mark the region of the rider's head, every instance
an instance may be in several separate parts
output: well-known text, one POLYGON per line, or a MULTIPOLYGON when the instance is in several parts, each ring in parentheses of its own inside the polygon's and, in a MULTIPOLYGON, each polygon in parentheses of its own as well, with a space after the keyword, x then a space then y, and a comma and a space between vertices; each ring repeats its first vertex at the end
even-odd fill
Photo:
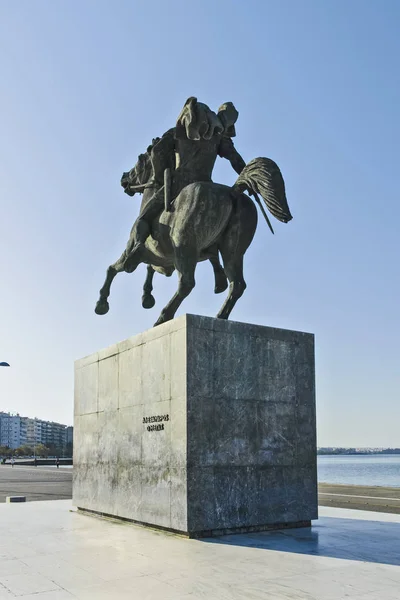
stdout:
POLYGON ((186 102, 177 120, 177 134, 179 138, 183 134, 190 140, 210 139, 215 135, 222 133, 223 129, 223 125, 215 113, 205 104, 197 101, 196 97, 190 97, 186 102))
POLYGON ((224 131, 228 136, 233 137, 236 135, 235 124, 237 120, 239 114, 232 102, 226 102, 219 107, 218 112, 218 116, 224 127, 224 131))

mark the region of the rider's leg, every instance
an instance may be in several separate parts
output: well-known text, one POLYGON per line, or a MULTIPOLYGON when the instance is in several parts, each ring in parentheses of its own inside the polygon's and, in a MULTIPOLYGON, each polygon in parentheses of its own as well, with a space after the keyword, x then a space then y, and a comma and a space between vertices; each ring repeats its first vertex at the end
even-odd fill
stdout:
POLYGON ((164 181, 164 172, 166 168, 175 169, 175 142, 173 130, 170 130, 153 146, 150 153, 150 157, 153 169, 153 181, 159 185, 163 185, 164 181))
POLYGON ((134 228, 135 246, 139 245, 143 245, 150 234, 150 227, 147 214, 145 217, 140 217, 136 222, 134 228))
POLYGON ((150 227, 151 223, 163 209, 164 205, 164 189, 163 187, 157 190, 149 201, 137 220, 133 228, 133 235, 135 242, 135 244, 132 250, 133 252, 136 246, 144 244, 150 234, 150 227))

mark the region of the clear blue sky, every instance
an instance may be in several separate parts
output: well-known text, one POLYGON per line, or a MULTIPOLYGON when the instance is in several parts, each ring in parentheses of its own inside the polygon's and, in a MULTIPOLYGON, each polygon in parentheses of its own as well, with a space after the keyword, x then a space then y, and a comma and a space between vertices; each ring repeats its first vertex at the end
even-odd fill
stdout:
MULTIPOLYGON (((155 278, 156 308, 143 311, 140 300, 145 267, 130 275, 118 275, 112 291, 110 314, 101 318, 92 312, 107 266, 119 256, 138 211, 139 199, 126 196, 118 184, 122 171, 130 169, 152 138, 173 125, 184 101, 192 94, 215 108, 231 99, 239 110, 236 145, 246 161, 261 155, 271 157, 281 166, 294 219, 288 226, 274 221, 276 236, 272 236, 261 219, 254 242, 246 255, 245 272, 248 288, 232 315, 233 319, 316 333, 318 445, 400 445, 399 243, 400 38, 398 34, 400 7, 399 1, 315 0, 123 1, 84 0, 80 2, 22 1, 0 3, 0 193, 1 317, 0 360, 10 361, 13 368, 0 370, 0 409, 72 423, 74 360, 150 327, 175 289, 176 279, 155 278)), ((215 316, 224 298, 212 295, 213 279, 209 264, 198 266, 196 287, 178 314, 188 312, 215 316)), ((236 179, 229 165, 220 160, 213 179, 228 184, 236 179)))

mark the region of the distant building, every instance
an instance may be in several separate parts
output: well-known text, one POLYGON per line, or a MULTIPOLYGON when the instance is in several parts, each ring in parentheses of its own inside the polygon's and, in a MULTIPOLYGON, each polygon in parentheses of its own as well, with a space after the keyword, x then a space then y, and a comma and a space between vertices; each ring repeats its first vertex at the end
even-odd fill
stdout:
POLYGON ((59 449, 64 449, 66 445, 67 441, 67 426, 54 422, 50 422, 42 421, 42 443, 46 446, 51 447, 51 446, 55 447, 59 449))
POLYGON ((26 436, 26 443, 29 445, 33 445, 41 443, 42 431, 42 423, 40 420, 31 418, 25 418, 26 428, 27 433, 26 436))
POLYGON ((72 457, 73 455, 73 429, 72 425, 67 427, 66 436, 66 457, 72 457))
POLYGON ((42 444, 50 448, 53 448, 60 452, 66 447, 67 441, 67 431, 68 427, 66 425, 55 422, 42 420, 35 418, 26 418, 27 424, 27 442, 29 445, 42 444))
POLYGON ((22 417, 19 415, 11 415, 10 413, 0 412, 0 445, 15 449, 25 444, 31 446, 42 444, 52 449, 58 453, 63 454, 66 448, 68 443, 72 442, 73 428, 56 422, 40 420, 36 418, 22 417))
POLYGON ((66 441, 67 445, 73 443, 73 428, 72 426, 68 426, 66 429, 66 441))
POLYGON ((12 415, 8 413, 0 412, 0 446, 6 446, 12 449, 17 448, 26 442, 26 428, 23 422, 23 418, 18 415, 12 415))

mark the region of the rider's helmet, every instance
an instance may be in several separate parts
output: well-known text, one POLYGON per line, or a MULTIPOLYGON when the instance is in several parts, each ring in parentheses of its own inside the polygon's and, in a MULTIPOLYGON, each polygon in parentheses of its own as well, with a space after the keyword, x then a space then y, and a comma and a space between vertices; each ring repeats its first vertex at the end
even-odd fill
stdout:
POLYGON ((235 137, 236 135, 235 124, 237 120, 239 114, 232 102, 226 102, 219 107, 218 112, 218 116, 224 127, 224 133, 230 137, 235 137))

